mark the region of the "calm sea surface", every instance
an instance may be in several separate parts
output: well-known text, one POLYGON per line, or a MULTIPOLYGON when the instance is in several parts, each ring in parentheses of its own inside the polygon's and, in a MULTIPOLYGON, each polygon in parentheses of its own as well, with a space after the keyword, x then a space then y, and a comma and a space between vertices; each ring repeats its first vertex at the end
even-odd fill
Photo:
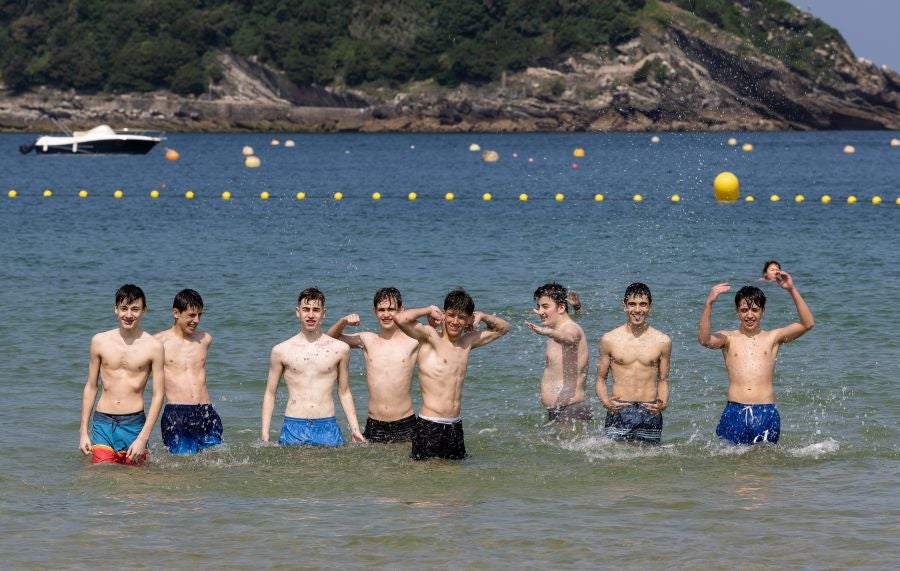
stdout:
MULTIPOLYGON (((295 135, 296 148, 270 145, 271 135, 171 135, 166 144, 182 153, 178 162, 165 161, 162 147, 143 157, 21 156, 16 149, 28 136, 0 135, 0 545, 4 568, 548 568, 895 568, 900 538, 899 343, 893 308, 900 281, 900 150, 887 144, 897 133, 737 134, 739 146, 727 146, 728 134, 663 135, 657 145, 646 135, 295 135), (299 328, 293 309, 299 289, 314 285, 326 292, 329 323, 348 312, 363 313, 365 329, 378 327, 369 310, 374 290, 392 284, 402 289, 407 307, 441 303, 449 288, 465 286, 480 308, 512 322, 511 334, 472 355, 462 404, 469 460, 413 463, 407 445, 348 446, 335 450, 286 449, 257 442, 269 349, 299 328), (92 334, 116 327, 113 294, 126 281, 145 288, 150 309, 143 323, 151 333, 169 327, 172 295, 186 286, 199 290, 207 303, 202 326, 215 335, 208 365, 211 395, 225 425, 226 445, 194 457, 170 457, 154 429, 148 467, 93 466, 77 451, 80 404, 92 334), (695 327, 706 296, 715 282, 754 283, 767 259, 778 259, 792 275, 816 317, 816 329, 781 351, 775 381, 784 430, 779 446, 747 450, 720 445, 714 433, 728 385, 720 353, 698 346, 695 327), (645 281, 654 292, 653 324, 673 337, 672 397, 660 448, 615 444, 602 437, 603 412, 592 390, 600 334, 624 322, 619 300, 631 281, 645 281), (586 431, 548 430, 538 396, 544 339, 525 329, 535 287, 555 279, 580 292, 586 312, 580 320, 592 343, 590 389, 597 419, 586 431), (753 203, 716 204, 711 180, 722 170, 734 171, 753 203), (490 165, 468 149, 471 142, 499 152, 501 161, 490 165), (242 146, 254 146, 262 168, 243 167, 242 146)), ((763 326, 776 327, 796 318, 787 293, 764 284, 769 301, 763 326)), ((350 382, 362 423, 367 399, 361 354, 353 353, 350 382)), ((732 328, 737 322, 726 295, 715 307, 713 327, 732 328)), ((280 430, 285 394, 282 385, 272 431, 280 430)))

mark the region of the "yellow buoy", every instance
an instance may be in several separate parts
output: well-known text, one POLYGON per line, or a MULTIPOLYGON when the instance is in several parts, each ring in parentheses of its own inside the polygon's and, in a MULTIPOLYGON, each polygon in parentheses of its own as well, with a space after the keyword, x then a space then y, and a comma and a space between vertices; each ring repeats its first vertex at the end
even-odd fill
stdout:
POLYGON ((487 150, 482 153, 482 160, 485 162, 489 162, 491 163, 499 161, 499 154, 495 151, 491 150, 487 150))
POLYGON ((339 191, 336 191, 333 196, 334 200, 339 201, 341 201, 343 198, 343 193, 339 191))
POLYGON ((827 195, 823 195, 820 200, 823 204, 829 204, 831 201, 832 200, 830 196, 830 195, 825 194, 827 195))
POLYGON ((633 197, 633 201, 638 202, 643 201, 643 198, 641 194, 635 194, 633 197))
POLYGON ((802 195, 799 194, 794 197, 794 201, 797 203, 802 203, 805 199, 806 198, 802 195))
POLYGON ((749 195, 744 198, 745 202, 754 202, 755 200, 755 198, 751 195, 749 195))
POLYGON ((579 147, 574 149, 572 155, 577 158, 581 158, 585 156, 585 151, 584 149, 579 147))
POLYGON ((48 188, 49 189, 44 189, 43 193, 43 197, 51 197, 53 196, 53 192, 52 190, 48 188))
POLYGON ((565 199, 565 195, 562 193, 557 193, 554 198, 555 198, 556 201, 562 201, 565 199))
POLYGON ((895 199, 895 204, 900 205, 900 197, 899 197, 895 199))
POLYGON ((753 151, 754 148, 752 144, 748 143, 746 143, 742 146, 742 150, 745 152, 749 152, 753 151))
POLYGON ((155 199, 159 198, 160 194, 158 190, 154 189, 152 191, 151 189, 150 196, 151 198, 155 199))
POLYGON ((409 192, 407 198, 408 196, 408 200, 413 201, 417 199, 417 194, 414 192, 409 192))
POLYGON ((114 198, 119 199, 123 198, 124 194, 124 192, 120 189, 118 189, 114 191, 114 198))
POLYGON ((9 198, 16 198, 17 196, 17 191, 14 189, 10 189, 7 194, 9 198))
POLYGON ((252 147, 248 146, 244 146, 242 150, 242 153, 245 157, 254 155, 254 151, 252 147))
POLYGON ((489 193, 485 193, 482 195, 482 199, 485 201, 489 201, 492 199, 492 195, 489 193))
POLYGON ((176 161, 180 159, 180 155, 176 150, 172 149, 166 149, 165 154, 166 161, 167 160, 172 161, 176 161))
POLYGON ((476 143, 473 143, 469 145, 469 151, 473 152, 477 152, 481 150, 481 149, 480 145, 476 143))
POLYGON ((231 199, 232 197, 231 193, 228 191, 224 191, 221 196, 222 199, 227 201, 231 199))
POLYGON ((451 192, 447 192, 444 197, 446 201, 451 201, 455 199, 454 193, 451 192))
POLYGON ((263 200, 267 200, 271 197, 270 196, 269 192, 265 191, 262 191, 259 196, 263 200))
POLYGON ((727 144, 730 146, 736 146, 738 142, 737 139, 732 137, 728 139, 727 144))
POLYGON ((380 200, 382 197, 381 193, 376 191, 372 193, 372 199, 378 201, 376 200, 380 200))
POLYGON ((82 198, 87 198, 88 196, 88 191, 84 189, 81 189, 78 194, 79 197, 82 198))
POLYGON ((184 195, 186 199, 191 200, 195 198, 195 194, 192 190, 188 190, 184 195))
POLYGON ((715 178, 713 183, 714 193, 717 200, 724 202, 732 202, 738 200, 740 193, 740 184, 738 178, 731 172, 725 171, 718 174, 715 178))
POLYGON ((857 202, 857 198, 854 196, 852 195, 847 198, 847 203, 850 204, 854 204, 857 202))
POLYGON ((599 193, 598 193, 594 195, 594 201, 598 202, 602 202, 605 198, 603 194, 599 193))
POLYGON ((247 157, 246 156, 244 163, 247 168, 258 168, 261 164, 260 158, 252 155, 247 157))
POLYGON ((851 145, 848 145, 844 146, 843 151, 846 154, 851 154, 855 153, 855 147, 851 145))
POLYGON ((525 193, 521 193, 518 198, 520 200, 518 201, 526 202, 528 199, 528 195, 525 193))
POLYGON ((675 203, 680 202, 681 198, 678 194, 675 194, 671 196, 671 201, 675 203))
POLYGON ((776 202, 780 201, 780 197, 778 195, 774 194, 770 196, 770 201, 772 202, 776 202))
POLYGON ((877 205, 881 204, 882 202, 882 198, 879 196, 874 196, 871 200, 872 204, 877 205))
POLYGON ((306 196, 305 192, 299 191, 301 192, 297 192, 295 196, 297 200, 303 200, 307 197, 306 196))

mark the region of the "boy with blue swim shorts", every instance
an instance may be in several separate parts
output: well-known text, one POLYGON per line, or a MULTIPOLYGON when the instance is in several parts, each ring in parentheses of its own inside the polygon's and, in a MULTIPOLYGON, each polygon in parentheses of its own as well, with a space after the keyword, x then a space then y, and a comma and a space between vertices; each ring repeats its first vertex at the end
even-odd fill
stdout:
POLYGON ((279 443, 291 446, 341 446, 344 441, 336 421, 333 394, 336 389, 353 441, 364 442, 365 438, 361 434, 352 395, 350 390, 348 369, 350 346, 321 332, 321 322, 325 315, 325 295, 316 288, 308 288, 300 292, 296 314, 300 322, 300 333, 272 348, 270 364, 262 406, 261 441, 268 442, 278 385, 283 377, 288 390, 288 399, 279 443))
POLYGON ((718 284, 710 290, 699 324, 698 341, 705 347, 721 350, 729 379, 728 400, 715 433, 723 440, 735 444, 750 445, 766 443, 777 443, 780 435, 780 416, 776 407, 773 383, 774 370, 779 349, 784 344, 798 338, 814 327, 814 317, 787 272, 780 270, 775 272, 775 282, 791 295, 798 313, 799 321, 777 329, 766 331, 761 328, 761 321, 765 311, 766 295, 756 286, 745 286, 735 294, 735 309, 741 325, 737 330, 711 332, 711 317, 712 305, 720 295, 731 288, 727 283, 718 284))
POLYGON ((205 365, 212 337, 209 333, 198 329, 204 306, 203 300, 199 293, 191 289, 184 289, 174 296, 172 312, 174 322, 172 327, 154 335, 164 345, 166 385, 165 389, 167 402, 162 414, 160 425, 163 442, 172 454, 193 454, 222 443, 223 427, 219 416, 212 406, 208 392, 205 365))
POLYGON ((116 463, 134 465, 142 463, 146 457, 148 440, 163 403, 165 387, 163 346, 159 341, 142 329, 140 323, 147 310, 144 292, 134 284, 125 284, 116 292, 114 309, 119 325, 116 329, 96 334, 91 340, 89 368, 82 401, 79 448, 84 455, 91 455, 94 463, 116 463), (151 403, 146 416, 144 412, 144 390, 151 375, 153 380, 151 403))

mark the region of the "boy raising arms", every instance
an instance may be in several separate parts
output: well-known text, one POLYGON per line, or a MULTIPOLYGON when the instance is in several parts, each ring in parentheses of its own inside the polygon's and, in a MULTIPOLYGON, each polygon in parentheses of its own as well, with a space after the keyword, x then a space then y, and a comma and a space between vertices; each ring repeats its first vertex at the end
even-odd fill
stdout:
POLYGON ((275 346, 271 351, 270 364, 262 406, 261 440, 268 442, 270 427, 278 385, 283 375, 288 391, 288 400, 278 444, 304 446, 342 446, 344 441, 336 421, 333 395, 335 387, 349 426, 352 440, 360 442, 366 441, 360 432, 348 379, 349 347, 346 343, 328 336, 321 331, 321 322, 325 315, 325 295, 317 288, 308 288, 300 292, 296 311, 301 327, 299 334, 275 346))
POLYGON ((716 430, 717 436, 732 443, 749 445, 766 442, 777 443, 780 433, 780 416, 776 407, 773 379, 777 355, 782 344, 795 340, 814 327, 814 317, 787 272, 779 270, 775 273, 775 282, 792 296, 800 321, 767 332, 761 328, 761 321, 764 314, 766 297, 759 288, 752 286, 742 287, 735 296, 735 308, 741 326, 736 330, 711 332, 711 317, 712 305, 720 295, 731 288, 728 283, 714 285, 708 296, 700 319, 698 338, 700 344, 711 349, 721 349, 729 379, 728 400, 716 430))
POLYGON ((172 454, 193 454, 222 443, 223 427, 219 416, 212 406, 207 387, 205 365, 212 337, 209 333, 198 330, 204 305, 199 293, 191 289, 184 289, 175 295, 172 312, 175 324, 169 329, 158 333, 154 336, 163 344, 165 352, 166 403, 161 417, 160 426, 163 442, 172 454))
POLYGON ((337 321, 326 334, 344 342, 352 348, 360 348, 364 352, 366 367, 366 379, 369 393, 368 416, 363 436, 370 442, 401 442, 410 440, 416 422, 411 396, 411 383, 420 342, 411 338, 398 328, 394 320, 397 313, 403 310, 401 293, 396 288, 388 287, 377 291, 373 299, 374 308, 373 312, 379 323, 380 333, 364 332, 348 335, 342 333, 346 326, 358 326, 360 322, 359 314, 350 314, 337 321))
POLYGON ((652 309, 652 298, 650 290, 645 284, 636 282, 629 285, 625 292, 623 303, 626 319, 624 324, 604 334, 599 343, 600 356, 597 367, 596 392, 607 412, 604 425, 607 437, 616 440, 634 440, 655 444, 660 444, 663 423, 662 412, 667 408, 669 399, 669 373, 672 343, 668 336, 648 324, 647 319, 652 309), (607 377, 611 370, 613 379, 612 396, 607 393, 607 377))
POLYGON ((395 322, 402 331, 421 344, 418 355, 419 376, 423 402, 412 438, 411 459, 422 460, 434 457, 448 459, 461 459, 466 457, 462 420, 460 416, 462 391, 471 349, 491 343, 509 331, 509 324, 501 318, 475 311, 474 301, 465 291, 458 289, 450 292, 445 299, 443 312, 435 306, 405 310, 396 315, 395 322), (440 332, 430 325, 420 324, 417 319, 428 316, 433 322, 442 324, 440 332), (476 329, 483 322, 487 329, 476 329))
POLYGON ((539 316, 542 326, 526 321, 526 326, 534 332, 548 338, 545 353, 545 365, 541 381, 541 402, 547 409, 549 421, 572 422, 579 420, 588 421, 592 419, 592 408, 585 395, 585 387, 589 357, 589 349, 583 329, 569 317, 568 310, 569 291, 560 284, 553 282, 539 287, 534 293, 536 308, 532 311, 539 316))
POLYGON ((147 310, 144 292, 134 284, 124 284, 115 294, 115 312, 119 322, 118 328, 94 335, 90 345, 90 358, 88 375, 83 393, 79 449, 86 455, 91 455, 94 463, 110 462, 133 465, 141 464, 148 454, 147 443, 162 406, 165 388, 163 345, 140 327, 140 322, 147 310), (151 404, 147 415, 144 411, 144 390, 151 375, 153 379, 151 404), (101 382, 103 388, 98 402, 97 398, 101 382))

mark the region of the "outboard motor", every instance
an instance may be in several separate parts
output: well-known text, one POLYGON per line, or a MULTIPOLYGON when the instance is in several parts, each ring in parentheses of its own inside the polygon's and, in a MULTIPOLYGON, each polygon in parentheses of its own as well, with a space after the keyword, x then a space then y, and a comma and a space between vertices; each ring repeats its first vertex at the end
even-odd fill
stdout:
POLYGON ((34 150, 35 146, 34 144, 28 143, 29 144, 24 144, 20 145, 19 149, 22 154, 27 154, 34 150))

